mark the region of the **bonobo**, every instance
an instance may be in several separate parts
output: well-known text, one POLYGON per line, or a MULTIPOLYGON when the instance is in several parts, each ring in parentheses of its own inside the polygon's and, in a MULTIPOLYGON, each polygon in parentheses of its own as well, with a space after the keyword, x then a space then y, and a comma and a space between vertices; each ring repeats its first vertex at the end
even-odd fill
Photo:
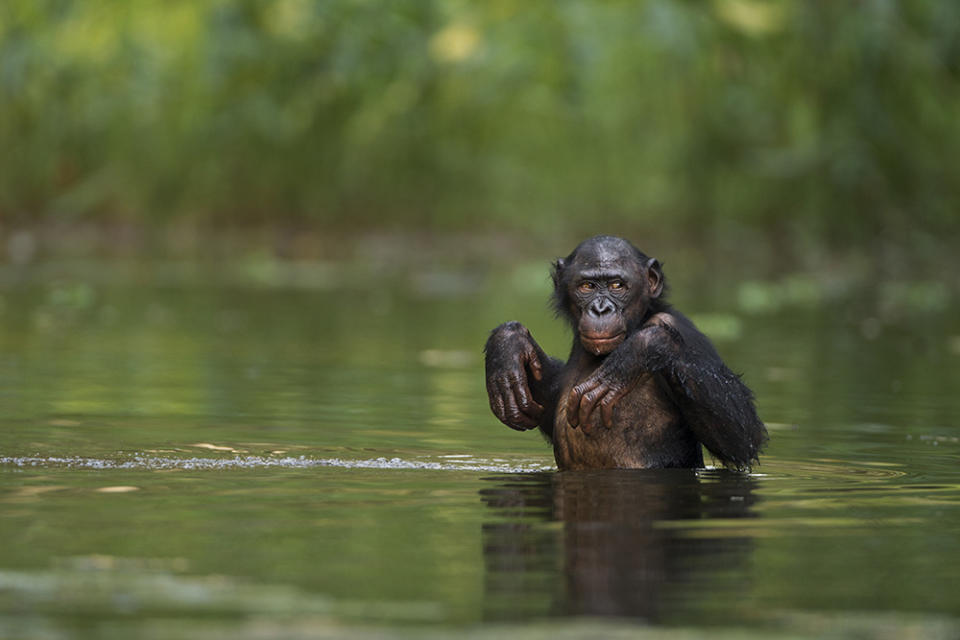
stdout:
POLYGON ((539 428, 552 444, 558 469, 703 467, 702 443, 723 465, 744 470, 755 460, 768 435, 754 408, 752 393, 736 374, 727 368, 708 339, 684 316, 665 302, 666 282, 658 261, 644 254, 623 238, 599 236, 583 241, 567 258, 557 259, 552 268, 556 314, 570 320, 575 338, 566 364, 546 355, 524 326, 512 321, 495 328, 486 344, 486 384, 491 407, 498 420, 517 431, 539 428))

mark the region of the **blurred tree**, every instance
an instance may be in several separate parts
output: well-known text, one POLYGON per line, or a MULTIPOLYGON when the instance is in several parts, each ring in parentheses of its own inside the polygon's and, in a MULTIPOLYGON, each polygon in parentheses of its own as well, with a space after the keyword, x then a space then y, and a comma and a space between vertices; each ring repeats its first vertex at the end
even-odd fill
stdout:
POLYGON ((954 162, 960 145, 960 4, 918 0, 864 2, 721 0, 705 3, 671 0, 596 3, 496 0, 486 3, 365 0, 187 1, 131 3, 120 0, 5 0, 0 12, 0 215, 27 224, 58 218, 160 222, 178 219, 215 223, 313 222, 328 225, 578 227, 660 221, 703 234, 739 225, 841 245, 878 236, 924 243, 954 228, 960 193, 954 162))

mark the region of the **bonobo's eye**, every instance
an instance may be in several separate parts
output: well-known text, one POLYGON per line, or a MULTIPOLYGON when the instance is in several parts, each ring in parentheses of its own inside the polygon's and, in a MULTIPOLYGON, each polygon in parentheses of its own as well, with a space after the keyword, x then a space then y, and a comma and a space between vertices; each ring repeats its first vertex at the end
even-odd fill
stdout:
POLYGON ((623 281, 619 280, 613 280, 608 284, 608 288, 613 291, 621 291, 626 289, 626 285, 623 281))
POLYGON ((593 291, 596 287, 594 283, 589 281, 585 281, 579 284, 578 289, 581 293, 585 293, 593 291))

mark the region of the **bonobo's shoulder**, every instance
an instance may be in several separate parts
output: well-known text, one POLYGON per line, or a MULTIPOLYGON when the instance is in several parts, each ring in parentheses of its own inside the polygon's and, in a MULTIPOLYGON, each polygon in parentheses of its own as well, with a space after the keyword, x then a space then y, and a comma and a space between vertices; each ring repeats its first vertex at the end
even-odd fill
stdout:
POLYGON ((685 315, 670 307, 668 310, 662 311, 650 316, 647 322, 648 325, 658 325, 677 330, 696 329, 693 324, 685 315))
POLYGON ((720 359, 715 348, 707 336, 698 329, 691 320, 681 313, 672 308, 656 314, 649 319, 647 323, 654 323, 661 326, 679 342, 688 348, 694 349, 701 356, 708 356, 720 359))
POLYGON ((693 329, 692 323, 685 316, 672 309, 659 312, 651 316, 646 323, 647 326, 657 326, 665 328, 670 332, 683 332, 689 329, 693 329))
POLYGON ((661 326, 669 328, 675 328, 676 326, 677 320, 673 311, 663 311, 650 316, 646 323, 647 326, 661 326))
POLYGON ((680 312, 670 308, 670 309, 656 313, 647 320, 646 326, 660 327, 675 339, 686 341, 694 337, 699 338, 703 336, 692 322, 680 312))

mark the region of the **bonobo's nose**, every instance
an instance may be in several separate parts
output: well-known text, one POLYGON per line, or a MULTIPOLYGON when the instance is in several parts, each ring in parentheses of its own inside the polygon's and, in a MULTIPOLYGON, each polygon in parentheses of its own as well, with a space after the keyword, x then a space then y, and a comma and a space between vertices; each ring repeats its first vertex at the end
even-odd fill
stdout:
POLYGON ((611 313, 616 309, 613 304, 609 299, 601 298, 592 302, 589 308, 591 315, 601 317, 611 313))

